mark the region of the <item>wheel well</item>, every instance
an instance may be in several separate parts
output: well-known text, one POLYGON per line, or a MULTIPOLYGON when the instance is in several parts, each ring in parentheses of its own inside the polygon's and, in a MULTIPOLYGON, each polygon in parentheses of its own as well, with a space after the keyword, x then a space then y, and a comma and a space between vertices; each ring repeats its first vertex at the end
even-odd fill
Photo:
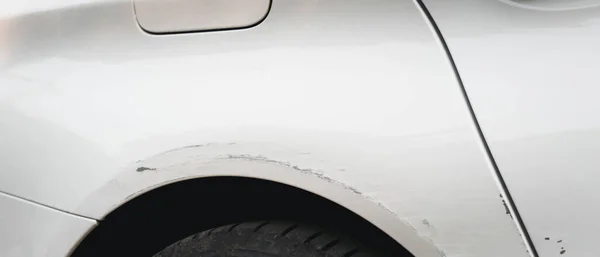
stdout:
POLYGON ((165 247, 192 234, 223 225, 248 221, 271 220, 283 220, 320 226, 351 237, 372 248, 381 250, 382 256, 408 257, 413 256, 399 244, 378 228, 358 215, 331 201, 307 191, 279 183, 258 179, 234 177, 215 177, 182 181, 161 187, 139 196, 121 206, 105 217, 95 229, 80 243, 71 256, 75 257, 90 256, 151 256, 165 247))

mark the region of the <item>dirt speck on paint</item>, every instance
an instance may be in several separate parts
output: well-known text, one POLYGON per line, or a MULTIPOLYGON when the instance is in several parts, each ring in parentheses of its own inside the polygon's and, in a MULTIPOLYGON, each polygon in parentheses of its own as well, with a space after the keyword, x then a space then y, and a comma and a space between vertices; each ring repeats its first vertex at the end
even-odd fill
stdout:
POLYGON ((504 206, 506 214, 505 212, 505 214, 509 215, 511 219, 513 219, 512 214, 511 215, 510 210, 504 198, 500 193, 499 195, 502 201, 503 206, 504 206))
POLYGON ((427 219, 423 219, 422 222, 422 224, 428 228, 431 228, 432 227, 430 223, 427 219))

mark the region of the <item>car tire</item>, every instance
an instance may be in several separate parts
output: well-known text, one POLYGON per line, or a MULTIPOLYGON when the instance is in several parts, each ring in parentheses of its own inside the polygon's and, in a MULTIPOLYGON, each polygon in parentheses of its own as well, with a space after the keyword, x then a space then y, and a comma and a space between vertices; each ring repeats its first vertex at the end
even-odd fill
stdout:
POLYGON ((249 222, 247 223, 233 224, 212 229, 190 236, 171 245, 153 256, 156 257, 278 257, 370 257, 375 256, 359 244, 334 233, 329 233, 316 227, 286 222, 249 222))

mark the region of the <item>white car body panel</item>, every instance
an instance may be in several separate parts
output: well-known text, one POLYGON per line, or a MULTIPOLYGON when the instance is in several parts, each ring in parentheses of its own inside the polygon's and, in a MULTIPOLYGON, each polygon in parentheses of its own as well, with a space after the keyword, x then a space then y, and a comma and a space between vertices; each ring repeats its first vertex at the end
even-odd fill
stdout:
POLYGON ((74 243, 78 242, 88 231, 96 225, 96 221, 65 213, 8 195, 0 193, 0 205, 2 208, 0 212, 0 256, 6 257, 43 256, 68 256, 72 248, 74 243))
POLYGON ((507 213, 487 157, 451 66, 435 35, 415 4, 410 0, 338 1, 274 0, 268 18, 252 29, 204 33, 161 36, 148 35, 137 25, 131 1, 64 2, 49 4, 44 0, 37 0, 25 5, 8 5, 2 12, 0 27, 0 155, 0 191, 99 221, 113 209, 138 195, 164 184, 186 179, 226 175, 247 176, 286 183, 331 199, 364 217, 392 236, 417 257, 442 256, 468 257, 497 256, 529 256, 514 222, 507 213))
POLYGON ((600 44, 600 8, 585 8, 590 1, 563 1, 582 8, 547 9, 554 6, 553 2, 535 1, 527 8, 491 1, 462 1, 424 0, 426 5, 435 18, 448 45, 491 151, 540 256, 596 256, 597 233, 600 229, 600 210, 596 203, 600 202, 598 169, 600 160, 597 155, 600 151, 600 102, 597 98, 600 94, 600 55, 598 51, 600 44))

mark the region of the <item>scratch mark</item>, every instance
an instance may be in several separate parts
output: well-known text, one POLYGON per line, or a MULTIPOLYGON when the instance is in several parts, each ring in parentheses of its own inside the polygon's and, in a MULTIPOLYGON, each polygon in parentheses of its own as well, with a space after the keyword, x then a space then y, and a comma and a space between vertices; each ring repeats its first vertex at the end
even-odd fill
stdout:
POLYGON ((137 197, 138 192, 133 193, 129 194, 127 197, 126 196, 124 200, 127 201, 135 197, 136 195, 137 197))
POLYGON ((447 257, 447 254, 435 244, 433 240, 429 237, 425 236, 420 236, 423 238, 431 244, 435 249, 439 255, 441 257, 447 257))
POLYGON ((156 170, 156 168, 140 167, 139 166, 136 170, 137 172, 141 172, 149 170, 156 170))
POLYGON ((438 249, 437 250, 441 257, 447 257, 446 253, 442 250, 438 249))
POLYGON ((298 166, 285 161, 280 161, 269 159, 263 156, 255 156, 242 154, 240 155, 227 155, 227 159, 240 159, 250 161, 257 161, 277 164, 282 166, 289 167, 302 173, 317 176, 317 177, 330 183, 337 184, 348 190, 349 190, 356 194, 363 196, 362 192, 357 189, 353 187, 335 180, 323 174, 323 171, 315 169, 302 168, 298 166))
MULTIPOLYGON (((195 148, 206 147, 214 145, 214 143, 205 143, 207 144, 202 144, 190 145, 176 148, 163 152, 160 154, 159 155, 165 154, 180 150, 185 149, 191 148, 195 148)), ((228 143, 231 144, 233 143, 228 143)), ((233 144, 235 144, 234 142, 233 144)))
MULTIPOLYGON (((271 163, 291 168, 302 173, 315 176, 327 182, 337 185, 358 195, 381 207, 384 210, 396 217, 422 237, 426 239, 434 246, 441 257, 447 257, 447 254, 443 250, 439 249, 433 241, 422 235, 419 232, 412 224, 398 214, 387 208, 384 204, 369 196, 365 195, 357 189, 349 185, 326 176, 322 170, 305 168, 290 163, 286 161, 281 161, 270 159, 260 155, 236 154, 229 154, 221 157, 221 159, 237 159, 247 161, 251 161, 267 163, 271 163)), ((431 224, 427 220, 423 220, 432 228, 431 224)))
POLYGON ((191 145, 185 146, 180 148, 180 149, 193 148, 204 147, 214 145, 211 143, 206 143, 208 144, 203 144, 191 145))
MULTIPOLYGON (((351 186, 341 182, 333 179, 325 175, 322 170, 314 169, 302 168, 298 166, 285 161, 280 161, 269 159, 263 156, 258 155, 258 156, 243 154, 239 154, 235 155, 231 154, 224 158, 231 159, 239 159, 249 161, 256 161, 275 164, 291 168, 302 173, 306 174, 313 175, 321 179, 330 183, 338 185, 345 189, 350 191, 378 205, 391 214, 400 219, 403 220, 399 215, 388 208, 382 203, 364 194, 357 189, 351 186)), ((408 225, 415 231, 417 230, 407 222, 404 222, 408 225)))

